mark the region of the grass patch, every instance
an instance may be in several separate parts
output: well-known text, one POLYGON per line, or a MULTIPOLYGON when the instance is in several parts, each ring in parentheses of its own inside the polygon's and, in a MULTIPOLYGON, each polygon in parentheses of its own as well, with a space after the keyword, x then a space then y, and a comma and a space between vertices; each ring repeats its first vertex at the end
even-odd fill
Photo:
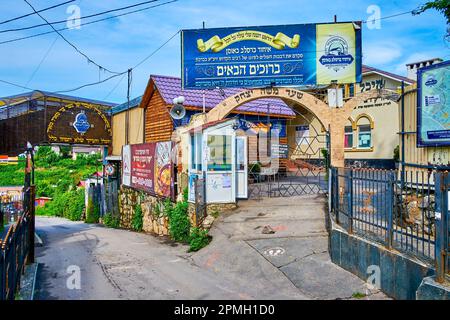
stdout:
POLYGON ((361 299, 366 297, 366 294, 359 292, 354 292, 352 295, 353 298, 357 299, 361 299))

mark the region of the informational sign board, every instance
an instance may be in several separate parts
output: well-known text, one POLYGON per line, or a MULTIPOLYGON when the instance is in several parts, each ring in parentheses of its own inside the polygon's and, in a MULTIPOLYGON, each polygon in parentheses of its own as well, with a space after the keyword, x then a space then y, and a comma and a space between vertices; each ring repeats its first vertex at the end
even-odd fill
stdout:
POLYGON ((122 162, 123 160, 123 184, 130 187, 155 195, 164 197, 168 197, 172 195, 173 183, 173 179, 171 157, 171 142, 160 142, 156 143, 148 143, 123 146, 122 162), (129 153, 130 159, 128 164, 127 161, 127 148, 129 148, 129 153), (129 178, 126 178, 127 175, 126 166, 129 167, 129 178))
POLYGON ((185 89, 206 89, 230 87, 241 87, 294 86, 339 83, 353 83, 361 81, 361 28, 359 23, 347 22, 346 23, 312 24, 226 28, 182 30, 182 84, 185 89))
POLYGON ((441 63, 419 69, 417 73, 418 81, 417 126, 417 144, 419 147, 424 146, 443 146, 450 145, 450 61, 446 61, 441 63))
POLYGON ((271 147, 271 157, 274 158, 283 159, 287 159, 288 157, 288 150, 289 152, 288 145, 286 144, 272 144, 271 147))

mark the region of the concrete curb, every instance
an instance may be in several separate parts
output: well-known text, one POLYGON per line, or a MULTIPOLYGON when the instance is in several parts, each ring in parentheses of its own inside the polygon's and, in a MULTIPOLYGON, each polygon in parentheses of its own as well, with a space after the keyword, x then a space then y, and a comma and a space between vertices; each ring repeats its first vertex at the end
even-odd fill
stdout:
POLYGON ((34 274, 33 282, 31 292, 30 300, 34 300, 35 287, 36 285, 37 274, 39 267, 40 264, 38 263, 36 263, 36 266, 34 274))
POLYGON ((26 265, 25 267, 25 271, 21 278, 20 283, 21 281, 20 286, 19 295, 21 300, 33 300, 34 298, 34 294, 36 283, 38 267, 39 267, 39 263, 32 263, 34 264, 26 265))
POLYGON ((35 246, 39 246, 40 247, 44 245, 42 240, 36 232, 35 235, 35 246))

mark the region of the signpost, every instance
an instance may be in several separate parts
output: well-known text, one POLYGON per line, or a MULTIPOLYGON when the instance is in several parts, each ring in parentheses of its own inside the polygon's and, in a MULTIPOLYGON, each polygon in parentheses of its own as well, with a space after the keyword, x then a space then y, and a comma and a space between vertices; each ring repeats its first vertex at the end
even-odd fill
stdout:
POLYGON ((209 89, 219 87, 240 87, 295 86, 340 83, 352 83, 361 81, 361 28, 359 23, 347 22, 346 23, 310 24, 271 26, 182 30, 182 84, 185 89, 209 89))
POLYGON ((417 123, 417 143, 418 147, 431 146, 445 146, 450 145, 450 93, 448 89, 450 86, 450 61, 443 62, 419 69, 417 73, 418 80, 417 123))

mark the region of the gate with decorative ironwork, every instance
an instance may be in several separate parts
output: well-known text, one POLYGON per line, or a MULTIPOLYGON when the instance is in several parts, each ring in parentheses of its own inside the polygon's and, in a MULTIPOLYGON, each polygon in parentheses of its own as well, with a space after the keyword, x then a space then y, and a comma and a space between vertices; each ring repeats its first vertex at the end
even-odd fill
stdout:
POLYGON ((259 162, 249 163, 248 178, 248 198, 276 197, 286 197, 298 195, 317 194, 327 194, 328 186, 329 142, 329 137, 328 132, 322 133, 315 132, 307 136, 296 138, 295 143, 287 144, 287 155, 285 159, 279 159, 276 166, 271 165, 265 166, 259 162))

